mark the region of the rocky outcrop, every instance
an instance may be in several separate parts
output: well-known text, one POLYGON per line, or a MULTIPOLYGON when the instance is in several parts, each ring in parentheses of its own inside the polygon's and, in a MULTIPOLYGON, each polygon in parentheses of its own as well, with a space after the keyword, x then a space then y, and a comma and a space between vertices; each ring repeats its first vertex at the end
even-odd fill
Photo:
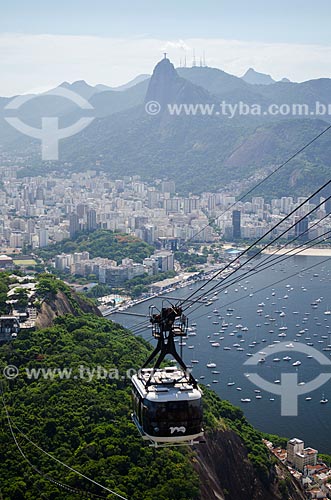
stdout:
POLYGON ((167 104, 178 103, 201 103, 208 102, 212 99, 206 90, 179 76, 173 65, 168 58, 164 58, 155 66, 152 77, 151 77, 145 99, 145 102, 156 101, 161 105, 163 111, 167 104))
POLYGON ((193 460, 195 469, 200 476, 200 500, 207 500, 303 500, 307 498, 299 483, 293 478, 284 465, 280 462, 273 466, 270 472, 270 478, 268 482, 262 482, 249 459, 247 450, 240 437, 234 432, 230 430, 214 431, 206 434, 206 442, 197 446, 193 460))
POLYGON ((75 315, 83 313, 90 314, 94 314, 98 316, 102 316, 98 308, 73 291, 70 292, 70 300, 67 294, 59 290, 54 298, 48 298, 43 301, 39 312, 37 316, 36 323, 36 328, 45 328, 51 326, 55 318, 67 314, 71 314, 75 315))

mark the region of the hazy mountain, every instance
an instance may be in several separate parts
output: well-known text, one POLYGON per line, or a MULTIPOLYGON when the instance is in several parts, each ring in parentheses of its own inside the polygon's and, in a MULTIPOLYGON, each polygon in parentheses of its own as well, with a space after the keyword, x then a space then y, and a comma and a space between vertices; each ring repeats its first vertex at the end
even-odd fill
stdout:
POLYGON ((275 81, 271 76, 267 74, 262 73, 255 71, 253 68, 249 68, 246 72, 241 78, 246 82, 250 84, 254 84, 269 85, 276 82, 275 81))
POLYGON ((180 68, 177 70, 178 74, 193 83, 202 87, 215 96, 215 102, 220 102, 224 100, 228 103, 234 104, 240 101, 250 104, 257 103, 267 105, 269 101, 260 91, 259 87, 245 82, 240 78, 215 68, 203 67, 193 67, 191 68, 180 68))
MULTIPOLYGON (((150 78, 150 75, 148 74, 140 74, 128 82, 119 86, 115 87, 113 87, 110 89, 117 91, 121 91, 126 90, 150 78)), ((99 87, 98 84, 97 87, 99 87)))
POLYGON ((242 81, 242 79, 227 73, 219 69, 206 67, 193 67, 191 68, 177 68, 178 75, 190 81, 195 84, 205 88, 212 94, 219 95, 234 91, 238 89, 249 92, 251 86, 242 81))
MULTIPOLYGON (((92 94, 90 101, 94 108, 93 115, 97 117, 91 125, 79 134, 60 143, 61 161, 70 161, 75 170, 97 166, 116 176, 139 174, 144 178, 169 177, 176 179, 178 190, 183 192, 216 189, 234 181, 254 182, 255 177, 259 178, 284 160, 326 127, 329 116, 315 116, 247 114, 243 116, 235 115, 232 119, 219 113, 203 113, 171 115, 165 106, 170 103, 216 106, 223 100, 229 102, 259 103, 260 105, 302 103, 314 106, 316 101, 328 103, 331 90, 331 79, 312 80, 303 83, 279 82, 268 85, 252 85, 234 76, 214 68, 181 68, 177 71, 168 59, 163 59, 155 67, 152 77, 122 91, 97 89, 83 82, 75 82, 67 87, 85 95, 92 94), (145 110, 145 104, 152 100, 159 101, 163 111, 151 117, 145 110)), ((287 167, 286 174, 273 178, 270 185, 264 185, 265 191, 281 194, 303 193, 320 182, 328 173, 331 154, 331 141, 322 138, 287 167)), ((72 106, 66 109, 64 102, 56 101, 57 97, 44 95, 23 106, 19 113, 24 119, 38 122, 41 116, 53 109, 61 119, 61 126, 75 122, 84 112, 72 106)), ((1 146, 26 154, 40 154, 39 142, 18 134, 0 119, 1 146)), ((61 163, 54 162, 54 167, 61 168, 61 163)))
MULTIPOLYGON (((67 141, 63 150, 66 159, 74 164, 76 169, 83 164, 93 166, 98 162, 101 168, 109 171, 114 176, 140 174, 143 178, 170 177, 175 178, 179 191, 186 192, 221 188, 227 183, 247 179, 254 181, 255 175, 261 176, 279 164, 327 126, 324 121, 294 117, 238 116, 232 119, 214 115, 170 115, 166 110, 166 103, 215 103, 218 99, 206 90, 180 77, 169 60, 165 59, 157 63, 148 86, 145 101, 156 100, 163 106, 164 112, 151 117, 147 114, 142 104, 95 121, 78 136, 67 141)), ((331 142, 325 139, 316 144, 288 166, 285 176, 281 174, 273 178, 268 189, 272 192, 288 193, 298 189, 302 192, 317 184, 327 172, 331 150, 331 142)), ((296 89, 300 89, 302 96, 314 92, 326 97, 331 81, 312 81, 305 84, 278 83, 271 86, 258 86, 258 90, 275 88, 279 94, 286 88, 295 94, 296 89)), ((202 83, 205 68, 192 68, 193 72, 187 69, 185 74, 198 75, 202 83)), ((248 84, 242 82, 245 88, 239 86, 231 94, 246 92, 248 84)), ((218 79, 227 77, 215 71, 207 74, 216 74, 218 79)), ((260 100, 269 98, 260 94, 260 100)))
POLYGON ((71 84, 67 82, 64 82, 58 86, 62 87, 77 93, 83 97, 88 100, 95 94, 102 91, 98 89, 98 86, 92 86, 87 83, 83 80, 78 80, 80 81, 76 81, 71 84))
POLYGON ((148 80, 146 79, 139 83, 122 91, 111 90, 98 93, 93 96, 90 100, 90 102, 96 111, 96 116, 108 116, 111 114, 128 109, 142 103, 146 94, 148 86, 148 80))
POLYGON ((156 101, 160 104, 162 108, 167 104, 172 103, 194 103, 207 102, 211 100, 209 93, 205 88, 192 83, 188 80, 184 78, 181 78, 168 58, 164 58, 155 66, 151 80, 150 78, 145 100, 145 102, 156 101))

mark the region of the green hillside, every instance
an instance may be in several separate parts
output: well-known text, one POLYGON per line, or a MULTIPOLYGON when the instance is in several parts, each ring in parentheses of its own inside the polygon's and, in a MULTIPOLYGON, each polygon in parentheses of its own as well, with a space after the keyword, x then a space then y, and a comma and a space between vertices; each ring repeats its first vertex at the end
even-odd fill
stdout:
POLYGON ((108 230, 98 230, 90 233, 81 233, 74 238, 65 240, 45 248, 39 249, 36 253, 41 257, 46 260, 50 259, 61 253, 70 253, 86 251, 90 252, 90 258, 99 257, 108 258, 116 261, 119 265, 124 258, 130 258, 137 262, 142 262, 144 258, 148 257, 154 252, 154 248, 133 235, 129 235, 118 233, 108 230))
MULTIPOLYGON (((17 339, 0 347, 0 373, 7 364, 18 366, 20 376, 10 381, 2 378, 1 383, 7 408, 13 423, 15 436, 27 459, 22 457, 15 444, 8 425, 3 405, 1 410, 0 451, 0 499, 7 500, 50 498, 54 500, 69 500, 77 498, 77 494, 63 489, 51 481, 55 480, 77 489, 97 494, 110 499, 114 497, 55 462, 28 442, 20 432, 55 457, 108 488, 132 500, 187 500, 199 498, 199 475, 193 465, 197 463, 196 452, 187 447, 162 449, 155 452, 143 442, 131 420, 130 375, 143 364, 151 349, 150 345, 115 323, 91 314, 82 314, 77 308, 77 316, 68 315, 57 318, 53 327, 28 333, 21 333, 17 339), (35 379, 31 375, 42 369, 47 375, 35 379)), ((205 429, 222 432, 226 429, 232 429, 242 438, 247 450, 239 442, 240 453, 249 454, 245 464, 255 471, 258 480, 268 488, 272 475, 272 461, 265 446, 261 442, 262 435, 247 422, 241 410, 220 399, 211 391, 204 389, 205 429)), ((64 287, 70 301, 69 294, 69 287, 64 287)), ((55 297, 47 293, 48 301, 55 297)))

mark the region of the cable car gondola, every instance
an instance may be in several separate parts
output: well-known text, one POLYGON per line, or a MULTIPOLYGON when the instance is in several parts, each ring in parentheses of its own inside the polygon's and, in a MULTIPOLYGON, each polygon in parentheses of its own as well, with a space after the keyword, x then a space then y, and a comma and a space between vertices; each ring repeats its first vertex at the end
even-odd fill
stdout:
POLYGON ((144 440, 150 441, 152 446, 166 446, 186 444, 194 444, 196 439, 203 436, 202 419, 203 415, 202 406, 202 393, 196 381, 177 352, 174 341, 175 336, 187 336, 187 319, 182 313, 181 307, 170 307, 162 308, 160 313, 150 315, 150 319, 153 329, 153 335, 158 341, 155 349, 139 372, 132 377, 132 387, 133 411, 132 418, 144 440), (179 366, 160 367, 161 363, 167 354, 173 355, 179 366), (157 360, 153 368, 146 367, 158 354, 157 360))

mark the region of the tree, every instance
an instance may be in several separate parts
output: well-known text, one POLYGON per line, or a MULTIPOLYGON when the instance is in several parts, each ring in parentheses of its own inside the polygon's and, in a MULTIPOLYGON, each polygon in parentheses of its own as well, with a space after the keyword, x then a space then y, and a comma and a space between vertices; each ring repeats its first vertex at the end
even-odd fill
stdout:
POLYGON ((28 305, 29 301, 29 293, 26 289, 22 288, 17 288, 13 291, 15 292, 12 298, 17 301, 15 305, 18 310, 25 310, 28 305))

